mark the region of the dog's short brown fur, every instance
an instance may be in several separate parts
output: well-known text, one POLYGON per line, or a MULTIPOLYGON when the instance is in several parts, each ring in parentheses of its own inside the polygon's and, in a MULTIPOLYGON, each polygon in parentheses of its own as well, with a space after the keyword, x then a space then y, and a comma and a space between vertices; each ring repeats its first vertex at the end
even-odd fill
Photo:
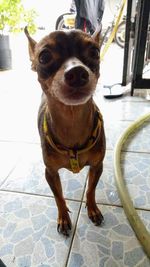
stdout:
POLYGON ((43 91, 42 102, 39 110, 38 123, 44 162, 46 167, 45 173, 46 179, 50 187, 54 194, 58 209, 58 230, 65 235, 68 235, 71 228, 71 221, 68 213, 69 211, 64 198, 60 178, 58 172, 59 168, 66 168, 76 173, 86 165, 90 165, 86 204, 89 218, 97 225, 101 224, 103 217, 95 202, 95 190, 100 176, 102 172, 103 164, 103 160, 105 153, 105 137, 102 117, 95 104, 92 97, 96 87, 99 75, 99 32, 96 32, 91 36, 79 30, 74 30, 65 32, 61 31, 52 32, 38 43, 33 40, 29 34, 26 27, 25 33, 29 41, 29 52, 32 63, 32 69, 37 72, 39 81, 43 91), (93 138, 92 136, 95 129, 96 134, 93 138))

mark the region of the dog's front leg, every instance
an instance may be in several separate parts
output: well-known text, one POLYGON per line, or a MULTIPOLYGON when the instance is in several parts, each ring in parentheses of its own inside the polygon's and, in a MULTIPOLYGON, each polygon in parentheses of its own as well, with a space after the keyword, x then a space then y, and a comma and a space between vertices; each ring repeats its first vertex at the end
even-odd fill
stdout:
POLYGON ((63 193, 60 178, 58 172, 54 173, 51 173, 46 167, 45 173, 46 179, 54 195, 55 199, 58 209, 58 221, 57 228, 58 232, 59 232, 67 236, 68 236, 72 226, 70 218, 68 213, 69 211, 69 210, 66 205, 65 198, 64 200, 63 193))
POLYGON ((102 173, 103 168, 103 164, 101 163, 96 166, 91 166, 89 172, 88 188, 87 191, 86 195, 87 199, 86 206, 87 206, 88 214, 89 217, 95 225, 99 225, 102 223, 103 219, 103 217, 99 209, 96 204, 95 197, 95 192, 97 184, 102 173))

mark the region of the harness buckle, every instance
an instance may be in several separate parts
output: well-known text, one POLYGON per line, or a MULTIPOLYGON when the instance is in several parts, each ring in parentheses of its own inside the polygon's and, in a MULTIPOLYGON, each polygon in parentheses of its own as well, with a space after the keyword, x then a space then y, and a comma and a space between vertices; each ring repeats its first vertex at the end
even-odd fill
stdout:
POLYGON ((70 150, 69 149, 69 153, 70 159, 69 159, 72 172, 75 173, 79 173, 80 169, 78 157, 78 153, 76 151, 70 150))

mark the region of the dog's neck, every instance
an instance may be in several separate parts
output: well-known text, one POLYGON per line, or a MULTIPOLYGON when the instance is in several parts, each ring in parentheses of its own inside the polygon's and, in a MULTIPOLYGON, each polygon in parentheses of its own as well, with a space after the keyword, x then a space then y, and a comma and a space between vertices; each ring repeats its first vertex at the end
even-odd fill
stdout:
POLYGON ((65 105, 57 100, 52 98, 53 99, 48 100, 48 118, 49 122, 48 123, 50 131, 55 142, 60 144, 66 147, 70 148, 77 147, 75 146, 80 147, 85 144, 90 136, 91 136, 93 128, 94 108, 92 97, 87 103, 80 105, 72 105, 74 106, 65 105))

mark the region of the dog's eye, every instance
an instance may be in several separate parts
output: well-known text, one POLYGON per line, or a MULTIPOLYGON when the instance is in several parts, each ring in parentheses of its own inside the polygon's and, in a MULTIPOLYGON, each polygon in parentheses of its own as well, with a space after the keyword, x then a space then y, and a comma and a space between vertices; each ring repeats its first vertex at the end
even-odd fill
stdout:
POLYGON ((94 47, 93 46, 90 50, 90 57, 94 59, 99 59, 100 57, 100 52, 98 48, 94 47))
POLYGON ((42 64, 46 64, 50 62, 52 58, 51 52, 47 49, 43 50, 39 55, 39 62, 42 64))

